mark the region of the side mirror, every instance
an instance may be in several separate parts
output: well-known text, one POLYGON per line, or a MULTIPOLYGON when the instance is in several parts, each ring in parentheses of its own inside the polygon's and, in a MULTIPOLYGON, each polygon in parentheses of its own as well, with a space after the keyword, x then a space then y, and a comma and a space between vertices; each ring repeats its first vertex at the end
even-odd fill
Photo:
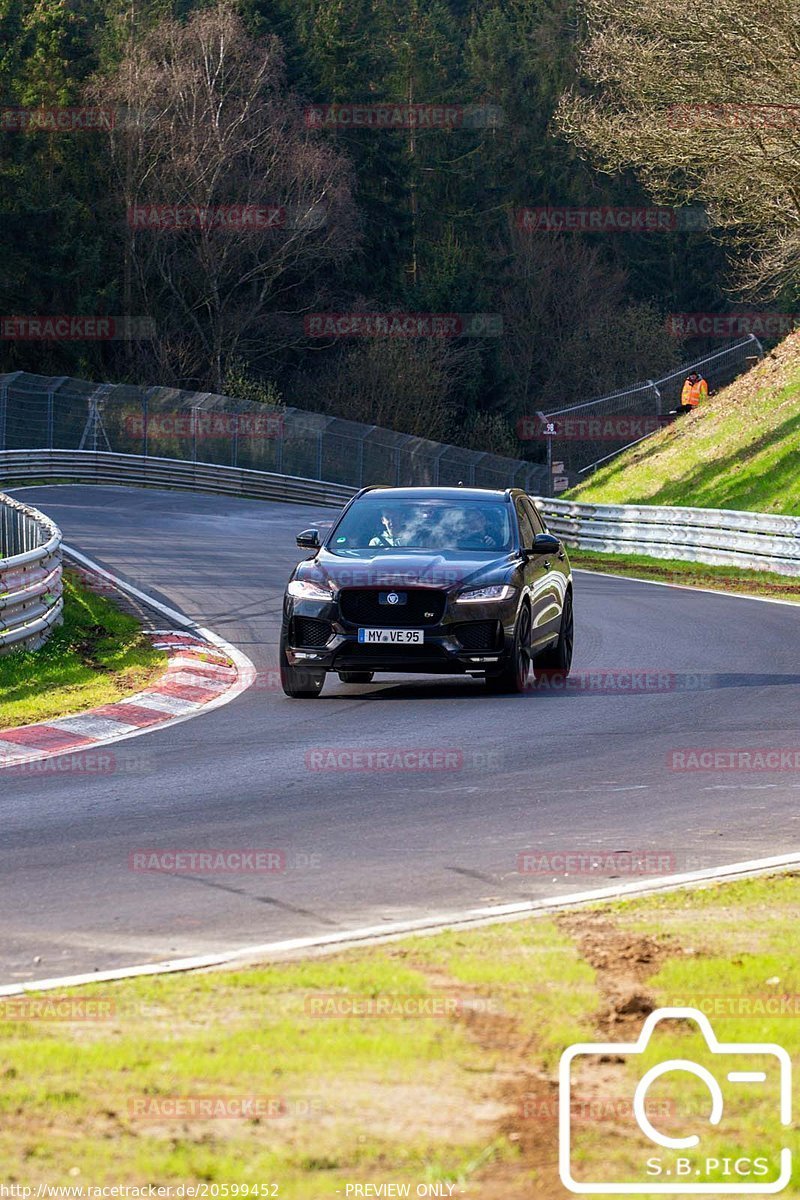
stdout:
POLYGON ((533 545, 530 551, 531 555, 557 555, 561 550, 561 543, 559 538, 549 533, 539 533, 535 535, 533 545))
POLYGON ((309 528, 297 535, 296 543, 299 548, 306 549, 318 549, 321 545, 318 528, 309 528))

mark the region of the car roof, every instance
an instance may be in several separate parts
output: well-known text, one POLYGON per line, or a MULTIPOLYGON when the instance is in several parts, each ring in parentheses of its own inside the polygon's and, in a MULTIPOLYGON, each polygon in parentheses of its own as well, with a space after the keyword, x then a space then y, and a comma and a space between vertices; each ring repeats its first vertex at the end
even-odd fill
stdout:
POLYGON ((398 487, 374 485, 362 490, 355 498, 359 499, 369 495, 379 494, 381 499, 390 502, 406 499, 427 500, 434 499, 483 500, 508 501, 512 493, 520 489, 488 489, 473 487, 419 486, 398 487))

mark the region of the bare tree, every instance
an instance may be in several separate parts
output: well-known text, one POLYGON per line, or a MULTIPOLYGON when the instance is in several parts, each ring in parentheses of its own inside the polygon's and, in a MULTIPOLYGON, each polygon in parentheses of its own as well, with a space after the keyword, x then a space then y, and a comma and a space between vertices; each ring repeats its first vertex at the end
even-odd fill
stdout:
POLYGON ((125 206, 127 253, 132 290, 156 327, 155 351, 162 377, 220 390, 230 362, 242 360, 256 366, 285 345, 303 342, 302 307, 311 303, 316 276, 341 263, 357 244, 358 234, 348 161, 305 124, 302 103, 286 86, 280 43, 274 38, 252 39, 231 3, 224 2, 181 21, 165 19, 139 41, 132 41, 113 79, 93 82, 93 93, 128 114, 110 134, 118 200, 125 206))
POLYGON ((623 268, 611 266, 597 245, 587 246, 581 234, 534 233, 513 229, 501 257, 509 263, 500 288, 500 308, 504 315, 503 352, 512 389, 509 399, 518 415, 529 415, 542 405, 551 408, 607 392, 671 366, 677 358, 678 344, 667 336, 662 318, 650 303, 628 300, 628 280, 623 268))
POLYGON ((297 381, 296 390, 301 402, 338 416, 435 440, 451 440, 456 430, 459 392, 471 364, 471 350, 462 344, 440 339, 391 339, 374 338, 345 348, 332 360, 319 364, 313 375, 297 381))
POLYGON ((641 0, 582 0, 587 33, 581 57, 583 78, 591 85, 591 95, 574 92, 563 97, 556 118, 561 130, 609 172, 631 167, 654 196, 663 203, 701 201, 738 252, 740 283, 756 292, 774 293, 785 286, 800 291, 800 0, 772 0, 743 6, 739 0, 718 0, 700 6, 692 0, 662 0, 656 5, 641 4, 641 0))

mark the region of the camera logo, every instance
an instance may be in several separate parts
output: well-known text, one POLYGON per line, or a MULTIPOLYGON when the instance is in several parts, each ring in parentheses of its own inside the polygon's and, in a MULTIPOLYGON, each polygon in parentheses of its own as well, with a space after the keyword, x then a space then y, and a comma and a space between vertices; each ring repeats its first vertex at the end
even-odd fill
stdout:
MULTIPOLYGON (((791 1182, 792 1156, 779 1133, 791 1124, 791 1061, 785 1049, 775 1044, 718 1042, 707 1016, 695 1008, 660 1008, 648 1016, 636 1043, 589 1043, 572 1045, 561 1056, 559 1071, 559 1171, 562 1183, 572 1193, 602 1195, 637 1194, 777 1194, 791 1182), (606 1138, 579 1144, 581 1131, 570 1123, 582 1069, 590 1066, 590 1056, 602 1058, 604 1073, 616 1075, 612 1086, 630 1086, 632 1069, 642 1067, 630 1103, 630 1127, 623 1130, 625 1165, 618 1173, 631 1172, 633 1179, 604 1178, 610 1171, 606 1138), (659 1023, 667 1020, 693 1021, 705 1043, 697 1056, 708 1060, 709 1067, 685 1057, 653 1062, 652 1036, 659 1023), (743 1113, 766 1112, 773 1105, 759 1132, 768 1146, 749 1147, 732 1156, 725 1118, 733 1122, 743 1113), (654 1112, 664 1114, 663 1087, 670 1082, 678 1096, 679 1128, 666 1132, 669 1124, 648 1112, 648 1100, 656 1102, 654 1112), (727 1137, 725 1156, 705 1148, 694 1129, 727 1137), (641 1151, 641 1168, 629 1166, 641 1151)), ((667 1025, 662 1032, 675 1034, 667 1025)))

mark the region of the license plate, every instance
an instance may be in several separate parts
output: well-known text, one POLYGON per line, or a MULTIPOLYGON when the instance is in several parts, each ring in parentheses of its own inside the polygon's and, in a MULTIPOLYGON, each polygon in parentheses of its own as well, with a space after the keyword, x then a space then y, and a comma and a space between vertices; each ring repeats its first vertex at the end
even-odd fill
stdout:
POLYGON ((400 645, 417 644, 424 644, 424 630, 396 629, 375 629, 359 628, 358 633, 358 639, 359 643, 373 644, 378 643, 387 643, 400 645))

